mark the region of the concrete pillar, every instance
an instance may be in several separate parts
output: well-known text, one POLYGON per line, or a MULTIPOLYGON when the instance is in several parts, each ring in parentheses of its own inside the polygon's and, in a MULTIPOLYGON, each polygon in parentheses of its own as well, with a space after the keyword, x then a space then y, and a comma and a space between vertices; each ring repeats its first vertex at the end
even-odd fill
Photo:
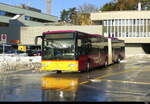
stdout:
POLYGON ((144 19, 143 28, 143 32, 145 38, 146 36, 146 19, 144 19))
POLYGON ((108 20, 106 20, 106 24, 107 30, 107 36, 109 36, 109 25, 108 20))
POLYGON ((136 18, 136 27, 135 34, 136 32, 136 37, 138 37, 138 33, 139 35, 138 30, 138 20, 136 18))
POLYGON ((120 31, 120 20, 118 18, 117 25, 117 33, 118 31, 117 36, 118 37, 119 37, 120 31))
POLYGON ((149 36, 149 19, 147 20, 147 24, 148 28, 147 26, 148 30, 147 29, 148 32, 148 38, 149 36))
POLYGON ((125 31, 124 29, 125 32, 124 37, 126 37, 127 29, 127 20, 125 20, 125 31))
POLYGON ((145 34, 147 38, 148 36, 148 19, 146 19, 145 21, 146 27, 146 29, 145 34))
POLYGON ((114 37, 116 37, 116 21, 115 19, 113 25, 114 31, 113 29, 114 33, 114 37))
POLYGON ((112 38, 112 20, 110 20, 110 35, 112 38))
POLYGON ((123 20, 121 18, 121 28, 120 37, 122 37, 123 31, 123 20))
POLYGON ((132 19, 132 37, 134 37, 134 19, 132 19))
POLYGON ((139 25, 139 37, 141 37, 141 20, 140 18, 138 23, 139 23, 138 27, 139 25))
POLYGON ((129 18, 127 24, 128 22, 128 37, 130 37, 130 21, 129 18))
POLYGON ((112 43, 111 38, 108 38, 108 65, 112 64, 112 43))

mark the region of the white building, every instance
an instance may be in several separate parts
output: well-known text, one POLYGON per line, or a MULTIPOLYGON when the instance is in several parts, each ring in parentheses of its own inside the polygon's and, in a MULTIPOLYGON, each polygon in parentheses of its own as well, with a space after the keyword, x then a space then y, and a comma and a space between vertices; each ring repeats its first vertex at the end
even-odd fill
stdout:
POLYGON ((100 12, 102 11, 95 13, 91 13, 91 20, 97 25, 102 25, 103 27, 103 35, 109 37, 117 37, 117 38, 125 40, 126 46, 126 53, 130 53, 135 51, 135 53, 149 53, 150 48, 150 11, 144 11, 137 10, 133 11, 114 11, 100 12))

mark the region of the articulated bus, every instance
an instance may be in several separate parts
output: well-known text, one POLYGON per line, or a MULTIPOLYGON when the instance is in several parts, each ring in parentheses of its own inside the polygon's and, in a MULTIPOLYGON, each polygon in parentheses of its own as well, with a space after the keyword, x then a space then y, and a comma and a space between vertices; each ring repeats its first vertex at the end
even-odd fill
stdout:
POLYGON ((101 35, 95 34, 90 34, 72 30, 68 30, 64 31, 51 31, 45 32, 41 35, 43 36, 37 36, 35 40, 36 45, 39 37, 40 38, 42 39, 42 66, 41 71, 54 71, 58 72, 67 71, 74 71, 78 72, 89 71, 94 68, 96 67, 105 66, 103 65, 107 66, 108 64, 109 54, 108 56, 109 51, 108 44, 108 39, 112 40, 112 63, 117 62, 123 59, 124 57, 124 41, 116 39, 117 38, 108 38, 101 35))

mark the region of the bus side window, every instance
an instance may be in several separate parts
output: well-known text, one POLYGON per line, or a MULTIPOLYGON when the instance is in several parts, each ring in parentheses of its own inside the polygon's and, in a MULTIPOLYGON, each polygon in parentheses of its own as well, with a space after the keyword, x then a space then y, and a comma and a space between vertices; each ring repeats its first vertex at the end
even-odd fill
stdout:
POLYGON ((78 39, 77 42, 77 46, 80 47, 81 47, 81 39, 78 39))
POLYGON ((78 55, 84 55, 88 54, 89 49, 90 45, 88 40, 86 39, 79 39, 77 40, 78 44, 77 42, 78 48, 78 55))
POLYGON ((78 52, 77 53, 78 55, 82 55, 83 54, 82 47, 82 39, 78 39, 77 42, 78 52))

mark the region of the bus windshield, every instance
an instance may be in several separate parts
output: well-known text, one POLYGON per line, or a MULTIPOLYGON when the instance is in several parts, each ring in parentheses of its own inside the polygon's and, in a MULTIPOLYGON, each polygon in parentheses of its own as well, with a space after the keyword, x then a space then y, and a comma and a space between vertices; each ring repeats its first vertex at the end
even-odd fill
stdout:
POLYGON ((46 60, 73 60, 75 57, 75 43, 74 39, 46 39, 44 40, 43 55, 43 59, 46 60))

